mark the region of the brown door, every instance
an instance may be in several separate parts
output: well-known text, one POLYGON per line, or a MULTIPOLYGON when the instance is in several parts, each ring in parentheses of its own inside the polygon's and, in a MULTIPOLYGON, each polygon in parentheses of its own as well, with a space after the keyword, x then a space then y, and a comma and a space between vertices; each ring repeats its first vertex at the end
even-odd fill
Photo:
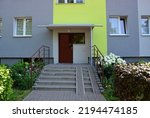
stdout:
POLYGON ((73 46, 70 34, 65 33, 61 33, 60 35, 59 33, 59 63, 73 63, 73 46))

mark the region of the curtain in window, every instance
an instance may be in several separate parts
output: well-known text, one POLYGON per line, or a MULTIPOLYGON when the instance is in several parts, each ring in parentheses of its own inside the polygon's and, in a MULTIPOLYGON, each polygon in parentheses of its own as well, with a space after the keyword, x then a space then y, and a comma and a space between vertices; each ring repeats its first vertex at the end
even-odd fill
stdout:
POLYGON ((119 34, 119 29, 118 18, 110 18, 109 20, 110 30, 110 34, 119 34))
POLYGON ((149 34, 149 22, 148 18, 142 18, 141 21, 141 30, 142 34, 149 34))
POLYGON ((17 19, 17 35, 23 35, 23 19, 17 19))
POLYGON ((32 20, 30 19, 26 19, 26 35, 32 35, 32 20))

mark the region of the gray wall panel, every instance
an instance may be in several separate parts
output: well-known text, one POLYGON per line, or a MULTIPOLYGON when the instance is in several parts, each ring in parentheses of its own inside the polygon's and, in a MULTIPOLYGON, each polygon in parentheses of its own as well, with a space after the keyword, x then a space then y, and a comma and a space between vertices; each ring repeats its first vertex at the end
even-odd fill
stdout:
POLYGON ((49 24, 53 23, 53 0, 1 0, 0 3, 0 17, 2 18, 3 22, 3 27, 2 38, 0 38, 0 57, 30 57, 40 46, 45 45, 50 46, 51 48, 51 57, 52 55, 52 32, 45 28, 39 28, 38 25, 49 24), (25 16, 31 16, 32 18, 32 37, 24 38, 17 38, 13 37, 13 19, 16 17, 23 17, 25 16))
MULTIPOLYGON (((139 30, 140 34, 139 33, 140 41, 140 56, 150 56, 150 35, 148 36, 142 36, 141 33, 141 27, 140 28, 139 30)), ((139 18, 140 20, 142 15, 150 16, 150 0, 138 0, 138 6, 139 14, 139 18)), ((139 26, 141 26, 141 24, 141 23, 139 19, 139 26)))
POLYGON ((116 54, 124 57, 127 56, 138 56, 139 54, 139 39, 138 34, 139 36, 138 23, 138 17, 137 0, 106 0, 107 2, 107 22, 109 22, 109 16, 113 15, 120 16, 127 16, 128 35, 126 36, 110 36, 109 33, 109 27, 107 23, 108 33, 108 53, 112 52, 116 54))

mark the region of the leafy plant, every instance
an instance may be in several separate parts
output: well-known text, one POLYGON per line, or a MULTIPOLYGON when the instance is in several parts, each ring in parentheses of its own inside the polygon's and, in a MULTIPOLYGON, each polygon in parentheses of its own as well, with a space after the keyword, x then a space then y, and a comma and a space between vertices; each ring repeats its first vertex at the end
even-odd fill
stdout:
POLYGON ((20 89, 24 89, 25 91, 25 89, 29 89, 29 84, 30 78, 29 73, 30 75, 29 70, 29 63, 25 62, 18 62, 18 63, 12 66, 11 68, 12 74, 12 78, 14 81, 13 87, 16 88, 20 89))
POLYGON ((8 66, 2 65, 0 65, 0 100, 9 100, 10 97, 12 93, 12 86, 13 82, 10 75, 10 70, 6 67, 8 66))
POLYGON ((44 65, 43 62, 33 62, 32 65, 32 77, 31 79, 31 75, 30 71, 31 71, 30 65, 31 67, 30 63, 26 62, 19 62, 17 63, 11 67, 12 74, 12 78, 14 81, 13 87, 17 89, 26 90, 26 89, 30 89, 34 83, 36 78, 38 75, 41 69, 44 65))
POLYGON ((116 75, 115 86, 116 95, 122 100, 150 100, 150 83, 148 81, 150 77, 150 64, 148 63, 143 64, 143 63, 141 64, 134 64, 118 65, 116 66, 115 71, 116 75))

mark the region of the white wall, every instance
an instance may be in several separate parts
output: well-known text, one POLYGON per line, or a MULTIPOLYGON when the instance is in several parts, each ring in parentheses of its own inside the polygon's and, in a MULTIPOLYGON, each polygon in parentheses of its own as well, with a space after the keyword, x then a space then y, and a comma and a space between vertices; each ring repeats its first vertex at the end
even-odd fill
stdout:
POLYGON ((90 57, 90 29, 84 28, 72 28, 74 29, 68 28, 70 29, 66 28, 58 28, 60 29, 55 29, 53 32, 53 52, 54 62, 55 64, 59 62, 59 49, 58 49, 59 47, 58 42, 59 44, 58 39, 58 34, 61 33, 85 33, 85 44, 74 44, 73 47, 73 63, 88 63, 88 57, 90 57))

